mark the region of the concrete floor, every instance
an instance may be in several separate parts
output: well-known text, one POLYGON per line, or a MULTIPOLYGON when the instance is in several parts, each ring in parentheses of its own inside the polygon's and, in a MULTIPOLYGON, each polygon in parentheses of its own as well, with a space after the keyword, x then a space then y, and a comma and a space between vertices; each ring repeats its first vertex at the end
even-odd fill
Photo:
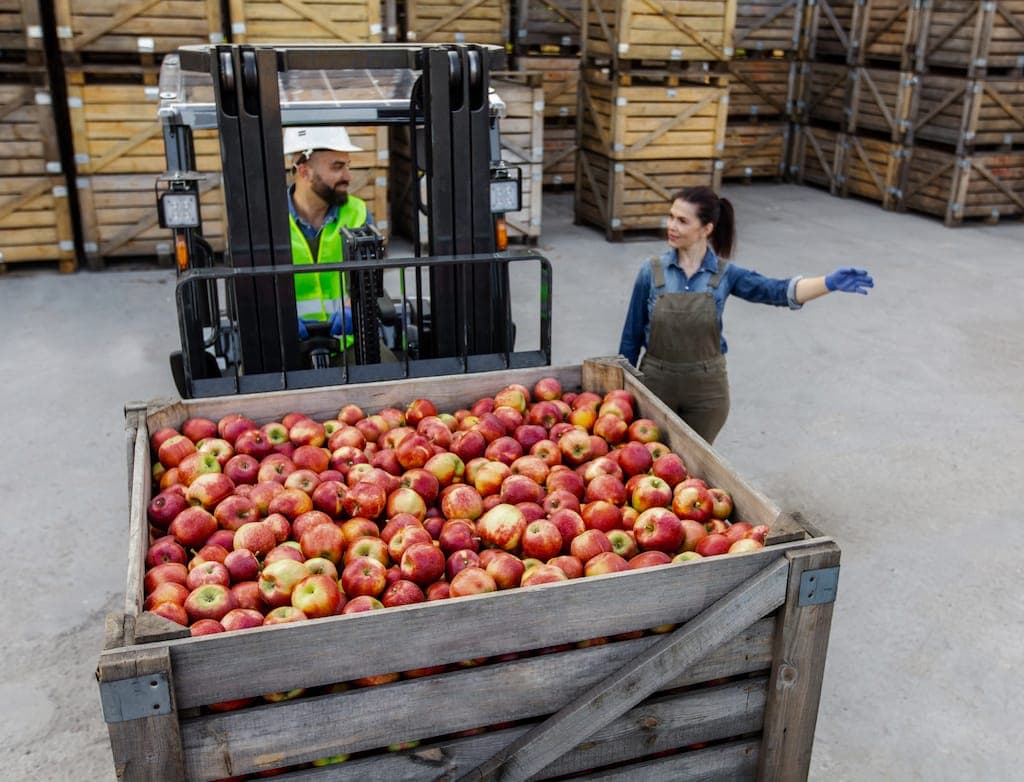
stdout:
MULTIPOLYGON (((887 213, 876 206, 792 185, 728 186, 739 216, 738 262, 774 276, 822 273, 847 262, 869 267, 877 283, 870 297, 834 295, 795 312, 731 301, 725 315, 734 408, 716 447, 738 472, 786 509, 798 510, 841 544, 843 562, 811 770, 814 781, 1020 779, 1017 735, 1024 718, 1024 612, 1018 586, 1024 576, 1019 493, 1024 483, 1024 274, 1024 223, 946 229, 933 218, 887 213)), ((121 606, 126 552, 127 507, 123 403, 175 396, 165 357, 178 343, 171 271, 122 271, 68 275, 14 272, 0 279, 0 354, 5 446, 0 451, 0 492, 8 574, 0 614, 0 779, 102 780, 115 778, 93 673, 102 641, 103 615, 121 606)), ((541 246, 555 269, 554 363, 614 353, 633 277, 642 259, 665 246, 661 240, 607 244, 600 231, 572 226, 572 196, 546 194, 541 246)))

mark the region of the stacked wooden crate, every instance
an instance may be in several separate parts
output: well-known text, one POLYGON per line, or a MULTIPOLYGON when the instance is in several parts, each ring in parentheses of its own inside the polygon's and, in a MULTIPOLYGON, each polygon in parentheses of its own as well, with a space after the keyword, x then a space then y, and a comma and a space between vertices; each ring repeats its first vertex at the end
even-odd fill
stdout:
POLYGON ((517 0, 514 8, 512 45, 516 68, 521 72, 540 75, 544 93, 543 161, 543 184, 545 188, 560 190, 575 185, 577 137, 577 95, 579 79, 583 0, 562 0, 555 4, 542 0, 517 0))
MULTIPOLYGON (((132 259, 171 261, 171 232, 158 226, 156 178, 166 170, 162 131, 157 112, 159 67, 163 57, 184 45, 217 43, 224 39, 220 0, 184 0, 123 5, 111 0, 59 0, 55 6, 57 33, 67 95, 71 142, 74 152, 77 198, 84 254, 90 268, 100 269, 115 261, 132 259)), ((220 154, 215 132, 196 134, 197 169, 208 177, 201 189, 203 232, 215 251, 223 251, 225 231, 223 195, 220 185, 220 154)))
POLYGON ((653 4, 636 0, 593 0, 584 4, 583 61, 580 79, 578 116, 579 134, 575 198, 576 220, 602 227, 609 239, 622 239, 627 232, 659 230, 664 226, 670 195, 680 187, 699 184, 720 185, 728 102, 728 79, 723 67, 733 54, 732 42, 736 11, 735 0, 694 4, 677 2, 653 4))
POLYGON ((913 146, 908 148, 900 178, 899 207, 941 216, 948 226, 972 219, 996 220, 1024 213, 1024 0, 993 0, 981 3, 946 0, 934 0, 923 7, 921 29, 916 52, 917 95, 913 146))
POLYGON ((738 0, 734 40, 734 55, 728 64, 730 95, 722 174, 724 180, 778 179, 785 175, 796 87, 798 82, 800 49, 805 0, 775 0, 771 2, 738 0))
POLYGON ((0 65, 0 272, 11 270, 20 264, 56 261, 59 272, 73 272, 77 265, 67 185, 62 166, 48 74, 44 68, 23 63, 0 65))

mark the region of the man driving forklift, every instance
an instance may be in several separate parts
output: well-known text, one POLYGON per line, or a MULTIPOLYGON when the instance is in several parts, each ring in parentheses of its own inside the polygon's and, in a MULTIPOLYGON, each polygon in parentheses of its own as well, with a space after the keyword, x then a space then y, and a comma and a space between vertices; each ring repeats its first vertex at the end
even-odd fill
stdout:
MULTIPOLYGON (((351 153, 364 151, 353 143, 344 127, 286 127, 284 135, 284 153, 291 156, 292 185, 288 189, 288 201, 292 260, 294 264, 337 263, 344 259, 343 228, 360 228, 374 223, 365 201, 348 192, 351 176, 351 153)), ((295 275, 295 284, 299 338, 310 339, 309 322, 328 323, 330 337, 343 338, 345 350, 351 350, 354 343, 352 309, 340 274, 325 272, 295 275)), ((380 346, 382 362, 397 360, 383 342, 380 346)))

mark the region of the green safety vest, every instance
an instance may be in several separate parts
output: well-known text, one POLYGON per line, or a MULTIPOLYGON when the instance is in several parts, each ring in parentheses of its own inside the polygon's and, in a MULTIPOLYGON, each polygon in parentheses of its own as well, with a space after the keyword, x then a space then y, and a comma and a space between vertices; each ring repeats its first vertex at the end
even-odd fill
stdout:
MULTIPOLYGON (((341 231, 342 227, 353 228, 363 226, 367 219, 366 201, 350 195, 340 208, 336 218, 323 226, 320 233, 317 257, 314 262, 309 244, 293 217, 289 215, 292 260, 294 264, 334 263, 342 261, 344 245, 341 231)), ((338 272, 320 272, 296 275, 294 280, 298 315, 301 319, 327 321, 333 312, 342 310, 345 295, 344 284, 338 272)), ((345 338, 346 346, 353 344, 353 336, 349 333, 345 338)))

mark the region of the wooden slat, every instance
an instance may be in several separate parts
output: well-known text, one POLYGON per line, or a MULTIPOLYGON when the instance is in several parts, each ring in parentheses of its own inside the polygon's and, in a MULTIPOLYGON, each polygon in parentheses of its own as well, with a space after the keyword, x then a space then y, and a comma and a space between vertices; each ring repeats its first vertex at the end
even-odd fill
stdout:
POLYGON ((837 546, 830 544, 818 548, 792 553, 785 607, 779 614, 775 653, 764 728, 765 735, 760 760, 760 778, 789 779, 805 779, 808 774, 834 603, 800 606, 799 596, 802 573, 813 569, 839 567, 840 554, 837 546))
POLYGON ((789 573, 788 563, 779 562, 767 567, 744 584, 717 601, 702 613, 597 686, 561 709, 553 716, 462 778, 463 782, 475 780, 501 780, 505 782, 520 782, 530 778, 564 753, 566 747, 574 746, 654 692, 673 676, 684 671, 710 649, 715 648, 747 625, 782 605, 785 599, 784 585, 789 573))

